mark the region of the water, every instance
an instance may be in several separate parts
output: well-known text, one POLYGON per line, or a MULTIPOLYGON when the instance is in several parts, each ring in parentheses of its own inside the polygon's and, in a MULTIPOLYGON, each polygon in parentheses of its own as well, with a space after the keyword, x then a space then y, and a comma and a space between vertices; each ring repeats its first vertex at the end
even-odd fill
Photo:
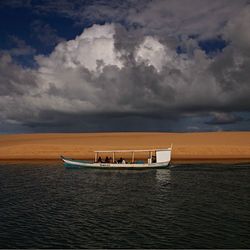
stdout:
POLYGON ((157 170, 143 172, 90 170, 65 170, 60 164, 27 165, 0 165, 0 248, 250 248, 250 166, 187 166, 177 167, 170 170, 157 170))

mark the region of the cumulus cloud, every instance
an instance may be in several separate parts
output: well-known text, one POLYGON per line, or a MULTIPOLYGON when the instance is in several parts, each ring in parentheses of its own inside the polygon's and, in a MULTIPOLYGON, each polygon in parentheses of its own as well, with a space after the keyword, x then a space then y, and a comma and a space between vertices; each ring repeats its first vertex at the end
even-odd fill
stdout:
POLYGON ((72 40, 65 42, 59 43, 56 47, 52 54, 49 57, 43 56, 36 57, 39 65, 49 69, 54 68, 74 68, 83 67, 91 71, 101 70, 104 66, 109 65, 114 65, 121 69, 122 63, 119 59, 119 52, 115 51, 114 42, 114 25, 108 24, 103 26, 95 25, 90 28, 85 30, 81 35, 72 40))
MULTIPOLYGON (((233 124, 242 120, 232 112, 244 112, 249 111, 250 76, 249 33, 248 27, 250 10, 248 6, 237 16, 236 12, 241 9, 244 1, 235 2, 222 0, 212 4, 205 0, 199 1, 189 1, 185 8, 175 1, 169 0, 167 5, 165 1, 142 2, 138 1, 137 16, 134 10, 129 10, 127 18, 128 24, 137 24, 138 26, 124 28, 121 24, 94 25, 88 28, 84 29, 83 33, 72 40, 59 42, 51 54, 47 56, 41 55, 35 57, 38 69, 28 69, 14 63, 9 52, 5 52, 0 59, 0 89, 2 96, 0 102, 2 117, 13 122, 19 122, 33 128, 52 128, 66 130, 98 130, 120 128, 126 130, 158 128, 163 129, 176 129, 177 119, 190 120, 190 124, 184 122, 178 128, 189 130, 197 130, 214 124, 218 125, 233 124), (228 42, 228 46, 218 53, 211 57, 200 48, 197 40, 190 35, 197 33, 203 37, 220 34, 228 42), (184 53, 179 53, 176 49, 177 44, 186 49, 184 53), (196 120, 195 117, 211 117, 208 123, 203 119, 196 120), (195 6, 199 7, 195 14, 191 8, 195 6), (174 38, 170 37, 173 33, 178 35, 174 38), (184 35, 178 40, 179 33, 184 35), (213 13, 213 18, 207 18, 213 13)), ((110 6, 106 6, 106 16, 110 6)), ((118 3, 117 13, 121 7, 118 3)), ((93 4, 91 11, 95 8, 93 4)))
POLYGON ((171 57, 173 53, 170 50, 168 55, 167 56, 166 49, 168 49, 156 39, 152 38, 154 37, 147 36, 143 42, 139 47, 136 52, 135 55, 135 60, 139 63, 143 62, 147 64, 147 65, 151 65, 159 71, 161 71, 162 68, 164 64, 165 64, 169 61, 171 61, 171 57))

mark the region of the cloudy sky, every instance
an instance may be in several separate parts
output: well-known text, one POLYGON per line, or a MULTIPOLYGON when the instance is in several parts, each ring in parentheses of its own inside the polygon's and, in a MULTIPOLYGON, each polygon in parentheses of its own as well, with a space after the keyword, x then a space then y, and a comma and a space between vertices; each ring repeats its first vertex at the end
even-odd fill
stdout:
POLYGON ((127 131, 201 131, 250 130, 250 0, 244 0, 75 0, 9 0, 0 2, 0 133, 53 132, 127 131))

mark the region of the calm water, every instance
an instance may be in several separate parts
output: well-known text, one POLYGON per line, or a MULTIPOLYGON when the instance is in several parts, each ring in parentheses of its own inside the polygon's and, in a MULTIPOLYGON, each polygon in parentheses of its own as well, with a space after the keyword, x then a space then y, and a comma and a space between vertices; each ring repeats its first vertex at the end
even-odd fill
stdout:
POLYGON ((66 170, 60 165, 43 165, 0 165, 0 248, 249 248, 250 244, 250 167, 236 166, 187 166, 177 167, 171 170, 163 170, 139 172, 128 172, 93 170, 66 170))

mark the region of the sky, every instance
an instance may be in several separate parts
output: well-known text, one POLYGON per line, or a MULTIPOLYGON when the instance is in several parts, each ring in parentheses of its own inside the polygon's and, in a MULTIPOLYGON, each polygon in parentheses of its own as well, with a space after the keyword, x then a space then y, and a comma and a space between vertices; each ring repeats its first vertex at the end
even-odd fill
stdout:
POLYGON ((58 1, 42 0, 0 0, 0 134, 11 133, 77 132, 132 131, 196 132, 203 131, 250 131, 250 0, 103 0, 62 0, 58 1))

